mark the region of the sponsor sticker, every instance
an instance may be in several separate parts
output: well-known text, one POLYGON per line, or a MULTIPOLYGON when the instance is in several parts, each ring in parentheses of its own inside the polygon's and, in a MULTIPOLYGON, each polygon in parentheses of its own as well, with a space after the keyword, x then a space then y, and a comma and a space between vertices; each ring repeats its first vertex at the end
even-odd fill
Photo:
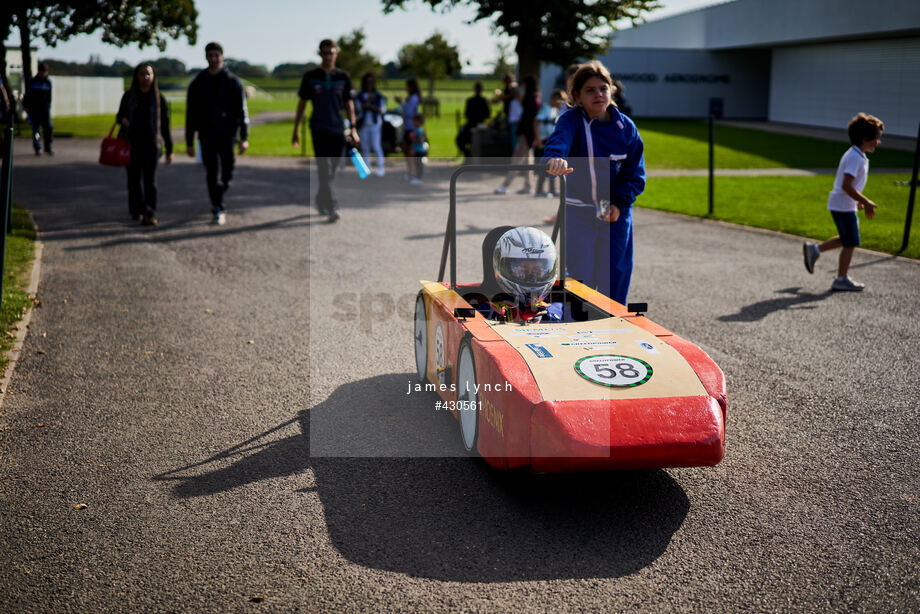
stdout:
POLYGON ((646 341, 640 340, 634 340, 646 353, 651 354, 660 354, 660 351, 651 344, 646 341))
POLYGON ((653 373, 651 365, 641 359, 621 355, 604 354, 583 357, 575 362, 574 368, 578 375, 593 383, 609 387, 635 387, 649 381, 653 373))
POLYGON ((551 353, 544 347, 540 345, 536 344, 527 344, 525 346, 535 353, 537 357, 544 358, 548 358, 552 357, 551 353))
POLYGON ((618 342, 613 340, 586 340, 588 341, 565 342, 561 342, 560 345, 565 346, 607 346, 618 345, 618 342))
POLYGON ((530 333, 526 336, 542 339, 553 338, 558 338, 562 336, 557 333, 530 333))

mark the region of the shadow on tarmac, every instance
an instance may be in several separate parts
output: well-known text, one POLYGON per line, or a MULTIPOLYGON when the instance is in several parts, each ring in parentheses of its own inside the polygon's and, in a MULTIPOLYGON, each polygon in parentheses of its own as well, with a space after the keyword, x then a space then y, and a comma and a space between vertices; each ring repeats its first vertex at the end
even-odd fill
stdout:
MULTIPOLYGON (((120 237, 90 245, 68 247, 67 251, 81 251, 105 248, 134 243, 175 243, 181 241, 218 238, 235 234, 274 230, 281 228, 307 227, 317 224, 328 224, 326 214, 312 213, 294 216, 264 223, 239 226, 227 225, 216 229, 209 221, 203 221, 201 217, 174 220, 158 225, 155 229, 131 224, 130 235, 126 235, 124 229, 117 232, 104 232, 96 233, 97 237, 119 234, 120 237)), ((95 233, 81 233, 54 233, 47 236, 43 236, 43 240, 49 241, 65 239, 67 234, 82 237, 90 237, 95 233)))
POLYGON ((779 294, 785 294, 790 296, 764 300, 742 307, 738 313, 717 317, 720 322, 752 322, 761 320, 775 312, 790 309, 813 309, 815 305, 808 305, 828 298, 833 292, 828 290, 820 294, 815 294, 801 291, 801 287, 792 287, 775 291, 779 294))
POLYGON ((153 480, 175 480, 174 495, 181 498, 207 496, 261 480, 292 475, 312 468, 316 486, 305 490, 317 493, 323 505, 330 539, 342 555, 355 564, 420 577, 449 581, 478 582, 614 577, 632 574, 654 562, 664 551, 689 511, 690 502, 681 487, 665 470, 557 475, 538 475, 493 470, 480 459, 450 456, 460 450, 453 417, 431 410, 436 397, 430 392, 408 396, 403 389, 411 375, 402 373, 379 376, 340 386, 323 402, 288 421, 202 461, 154 476, 153 480), (383 448, 402 442, 418 451, 417 441, 429 440, 420 450, 442 450, 440 457, 396 457, 379 455, 380 447, 366 448, 380 437, 389 438, 383 448), (349 433, 352 456, 318 456, 316 450, 328 436, 334 440, 349 433), (316 433, 324 421, 335 416, 335 433, 316 433), (298 422, 300 433, 280 438, 276 435, 298 422), (386 422, 389 433, 379 432, 381 422, 386 422), (381 391, 392 390, 391 397, 381 399, 381 391), (402 404, 394 406, 392 397, 402 397, 402 404), (365 419, 376 408, 385 408, 365 419))

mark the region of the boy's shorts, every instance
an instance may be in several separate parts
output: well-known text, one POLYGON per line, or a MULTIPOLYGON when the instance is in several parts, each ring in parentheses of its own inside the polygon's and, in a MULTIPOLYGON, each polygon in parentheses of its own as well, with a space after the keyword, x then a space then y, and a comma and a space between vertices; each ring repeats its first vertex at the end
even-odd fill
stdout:
POLYGON ((831 210, 831 212, 839 234, 843 247, 856 247, 860 245, 860 234, 857 213, 853 211, 844 212, 831 210))

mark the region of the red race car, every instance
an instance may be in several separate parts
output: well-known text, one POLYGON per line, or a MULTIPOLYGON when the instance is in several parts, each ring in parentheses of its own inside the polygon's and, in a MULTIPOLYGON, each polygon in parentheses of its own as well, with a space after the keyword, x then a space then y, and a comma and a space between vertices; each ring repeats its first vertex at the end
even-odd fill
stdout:
MULTIPOLYGON (((484 278, 482 283, 456 283, 456 181, 461 173, 478 170, 495 170, 495 166, 461 166, 451 177, 449 215, 438 281, 423 281, 415 306, 415 358, 421 388, 434 391, 459 422, 461 441, 467 451, 480 454, 492 467, 540 472, 556 472, 716 465, 724 456, 726 395, 723 372, 704 351, 641 315, 645 305, 624 306, 565 276, 565 188, 562 180, 556 236, 561 236, 559 278, 553 285, 549 300, 563 305, 569 316, 564 321, 523 324, 488 319, 476 308, 493 290, 492 252, 505 227, 490 231, 483 244, 484 278), (443 281, 448 253, 451 266, 449 284, 443 281)), ((518 165, 509 170, 542 170, 540 166, 518 165)))

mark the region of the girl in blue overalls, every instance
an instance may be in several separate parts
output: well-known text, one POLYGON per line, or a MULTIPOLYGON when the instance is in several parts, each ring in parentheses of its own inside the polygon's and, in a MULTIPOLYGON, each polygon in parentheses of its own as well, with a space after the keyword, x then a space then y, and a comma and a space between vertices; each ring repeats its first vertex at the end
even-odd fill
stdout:
POLYGON ((567 175, 566 236, 566 256, 567 274, 622 304, 626 304, 633 265, 634 244, 632 218, 632 205, 645 186, 643 144, 635 124, 612 104, 612 80, 606 68, 598 62, 590 62, 581 66, 572 79, 571 98, 575 106, 561 115, 552 134, 546 142, 543 161, 549 174, 554 176, 567 175))

